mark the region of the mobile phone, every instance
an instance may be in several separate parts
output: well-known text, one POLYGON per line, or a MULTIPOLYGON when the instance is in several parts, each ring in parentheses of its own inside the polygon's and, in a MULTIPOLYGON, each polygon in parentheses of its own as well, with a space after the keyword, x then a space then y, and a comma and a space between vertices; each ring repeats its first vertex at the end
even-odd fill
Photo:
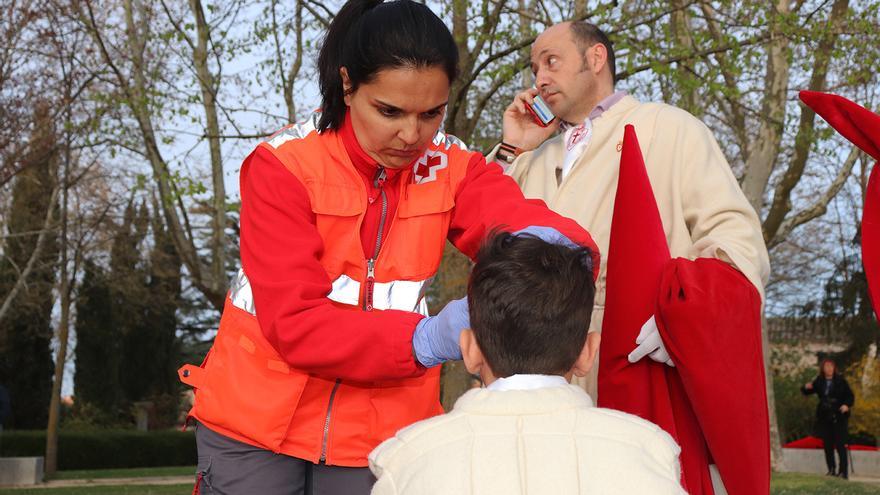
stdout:
POLYGON ((537 123, 543 127, 549 126, 556 118, 545 101, 544 101, 540 95, 536 95, 533 99, 533 103, 527 106, 528 109, 537 123))

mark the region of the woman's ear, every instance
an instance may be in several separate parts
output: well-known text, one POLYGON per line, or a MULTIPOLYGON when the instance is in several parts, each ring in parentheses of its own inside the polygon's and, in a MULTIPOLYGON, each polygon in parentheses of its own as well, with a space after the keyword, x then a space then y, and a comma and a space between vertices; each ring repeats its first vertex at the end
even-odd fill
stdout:
POLYGON ((352 104, 350 102, 352 90, 352 84, 349 76, 347 70, 344 66, 339 69, 340 76, 342 80, 344 100, 345 104, 349 106, 352 104))
POLYGON ((477 343, 473 330, 469 329, 464 329, 460 335, 460 345, 465 366, 468 372, 472 374, 479 374, 485 363, 485 359, 477 343))
POLYGON ((599 349, 601 338, 601 334, 598 332, 592 332, 587 334, 587 338, 585 344, 572 369, 573 373, 577 376, 584 377, 588 374, 594 364, 599 349))

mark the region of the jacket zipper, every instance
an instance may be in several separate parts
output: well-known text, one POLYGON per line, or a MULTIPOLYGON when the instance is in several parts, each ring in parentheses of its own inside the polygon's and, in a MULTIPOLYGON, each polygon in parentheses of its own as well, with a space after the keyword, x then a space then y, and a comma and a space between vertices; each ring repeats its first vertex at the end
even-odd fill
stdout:
POLYGON ((332 407, 336 393, 341 382, 341 379, 337 379, 331 392, 328 404, 327 412, 324 425, 320 461, 322 463, 326 462, 327 452, 327 445, 328 441, 332 407))
MULTIPOLYGON (((373 307, 373 290, 375 282, 375 263, 380 250, 383 238, 383 231, 386 220, 388 207, 386 194, 383 187, 386 179, 386 173, 384 168, 380 166, 373 181, 373 185, 380 190, 380 195, 382 200, 380 220, 373 256, 367 260, 367 277, 365 293, 365 297, 363 309, 367 311, 372 311, 373 307)), ((326 462, 327 456, 327 449, 333 402, 342 379, 337 379, 331 392, 324 424, 320 462, 322 463, 326 462)))
POLYGON ((375 281, 375 264, 379 254, 383 238, 383 232, 386 221, 388 204, 387 203, 387 196, 383 187, 386 179, 386 173, 384 167, 379 167, 373 182, 374 187, 379 189, 382 202, 380 219, 373 256, 367 260, 367 274, 364 303, 363 308, 366 311, 372 311, 373 307, 373 297, 375 281))

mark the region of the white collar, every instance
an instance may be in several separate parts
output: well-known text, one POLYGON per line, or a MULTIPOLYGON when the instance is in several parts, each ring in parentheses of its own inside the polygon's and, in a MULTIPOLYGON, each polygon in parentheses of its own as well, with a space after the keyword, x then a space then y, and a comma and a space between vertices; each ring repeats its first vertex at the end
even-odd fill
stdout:
POLYGON ((499 378, 485 388, 494 391, 519 390, 528 390, 553 387, 566 387, 568 383, 563 376, 555 375, 527 374, 518 374, 503 378, 499 378))

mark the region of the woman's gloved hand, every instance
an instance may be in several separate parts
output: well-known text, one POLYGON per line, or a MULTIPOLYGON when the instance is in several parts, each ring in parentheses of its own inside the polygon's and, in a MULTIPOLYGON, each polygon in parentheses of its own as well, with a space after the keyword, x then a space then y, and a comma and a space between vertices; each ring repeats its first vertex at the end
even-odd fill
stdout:
POLYGON ((460 335, 463 330, 470 327, 468 302, 467 297, 451 301, 436 315, 424 318, 417 324, 413 337, 413 350, 416 360, 424 366, 430 368, 441 364, 446 361, 462 359, 459 341, 460 335))
POLYGON ((512 233, 513 236, 525 235, 529 235, 542 240, 548 243, 562 246, 574 249, 580 247, 572 241, 566 236, 553 227, 539 226, 533 225, 519 230, 512 233))

